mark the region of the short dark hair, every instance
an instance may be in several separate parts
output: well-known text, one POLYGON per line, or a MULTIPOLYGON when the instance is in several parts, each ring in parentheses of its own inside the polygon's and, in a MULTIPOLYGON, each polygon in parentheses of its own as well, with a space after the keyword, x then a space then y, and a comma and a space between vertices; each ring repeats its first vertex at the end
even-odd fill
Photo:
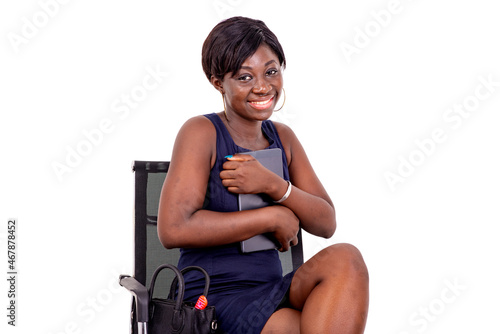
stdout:
POLYGON ((213 76, 221 80, 228 73, 235 73, 240 69, 243 62, 255 53, 261 44, 267 44, 278 58, 281 66, 286 67, 286 62, 284 52, 276 36, 262 21, 244 17, 238 16, 222 21, 214 27, 204 42, 202 49, 202 67, 209 81, 213 76))

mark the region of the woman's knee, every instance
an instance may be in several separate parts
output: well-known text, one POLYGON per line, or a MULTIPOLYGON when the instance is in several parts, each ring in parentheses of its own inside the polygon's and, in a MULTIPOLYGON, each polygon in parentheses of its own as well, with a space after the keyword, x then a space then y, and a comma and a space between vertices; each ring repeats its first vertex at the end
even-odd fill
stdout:
POLYGON ((321 269, 328 277, 337 276, 340 272, 344 275, 354 275, 367 280, 369 277, 367 268, 362 255, 358 248, 348 243, 341 243, 332 245, 324 249, 317 254, 318 260, 322 265, 317 267, 321 269))
POLYGON ((342 243, 330 246, 322 250, 311 258, 301 266, 294 276, 290 290, 292 305, 300 309, 307 297, 315 287, 319 284, 328 282, 332 286, 337 286, 347 284, 363 287, 368 286, 368 271, 360 251, 354 245, 342 243))

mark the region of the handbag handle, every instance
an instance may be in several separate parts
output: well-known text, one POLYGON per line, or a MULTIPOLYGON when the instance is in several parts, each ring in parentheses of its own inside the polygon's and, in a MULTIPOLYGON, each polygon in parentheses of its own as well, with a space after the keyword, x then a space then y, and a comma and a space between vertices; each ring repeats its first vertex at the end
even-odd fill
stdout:
POLYGON ((179 311, 181 310, 181 306, 183 299, 185 286, 184 279, 181 272, 178 268, 172 265, 168 264, 163 264, 156 269, 152 276, 151 281, 149 295, 149 299, 151 302, 153 295, 154 287, 156 278, 160 271, 167 268, 172 270, 176 275, 175 279, 179 281, 179 293, 176 299, 174 310, 179 311))
MULTIPOLYGON (((209 288, 210 282, 210 278, 206 270, 201 267, 197 266, 188 266, 184 268, 181 271, 182 276, 186 273, 193 270, 197 270, 201 272, 204 275, 205 279, 205 285, 203 294, 206 298, 208 295, 209 288)), ((169 295, 169 298, 173 298, 175 296, 177 285, 177 278, 176 276, 172 282, 169 295)), ((181 288, 180 283, 179 285, 179 289, 182 293, 183 294, 185 289, 181 288)))

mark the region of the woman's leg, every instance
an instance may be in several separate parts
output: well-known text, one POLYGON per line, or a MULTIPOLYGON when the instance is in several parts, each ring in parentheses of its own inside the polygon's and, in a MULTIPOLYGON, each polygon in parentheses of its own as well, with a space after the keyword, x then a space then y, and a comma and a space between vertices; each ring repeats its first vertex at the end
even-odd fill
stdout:
POLYGON ((262 330, 261 334, 300 334, 300 324, 301 312, 297 310, 289 308, 283 308, 273 313, 262 330))
POLYGON ((293 307, 302 311, 300 320, 301 333, 319 333, 354 334, 363 333, 367 319, 368 305, 368 272, 361 254, 354 246, 347 244, 336 244, 324 249, 301 266, 295 274, 290 287, 290 302, 293 307))

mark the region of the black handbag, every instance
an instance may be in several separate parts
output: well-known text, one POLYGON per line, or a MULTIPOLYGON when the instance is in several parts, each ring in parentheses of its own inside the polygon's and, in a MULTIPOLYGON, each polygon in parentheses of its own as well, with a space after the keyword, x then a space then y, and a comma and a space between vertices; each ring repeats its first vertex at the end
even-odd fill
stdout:
POLYGON ((186 271, 196 270, 201 271, 205 277, 205 281, 204 296, 207 296, 210 282, 209 274, 203 268, 196 266, 185 267, 182 272, 175 266, 169 264, 165 264, 158 267, 152 276, 149 293, 149 334, 211 334, 217 332, 217 322, 215 308, 214 306, 207 306, 203 309, 195 308, 195 303, 191 302, 183 301, 185 286, 183 275, 186 271), (166 268, 172 270, 176 276, 173 281, 171 287, 171 292, 167 299, 153 298, 153 294, 156 278, 160 271, 166 268), (174 300, 174 297, 177 289, 177 295, 174 300))

